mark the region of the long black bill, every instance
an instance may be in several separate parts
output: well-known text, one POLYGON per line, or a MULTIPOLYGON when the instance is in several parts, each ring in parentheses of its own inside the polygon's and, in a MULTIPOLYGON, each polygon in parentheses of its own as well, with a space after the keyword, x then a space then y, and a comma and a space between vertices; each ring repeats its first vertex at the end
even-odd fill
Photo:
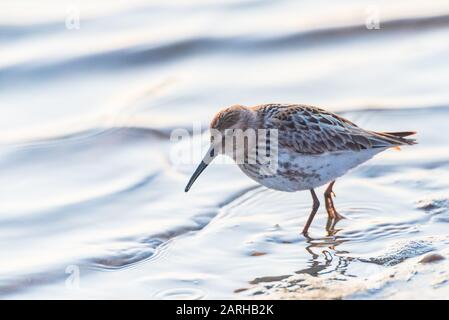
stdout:
POLYGON ((208 165, 213 159, 215 157, 214 150, 211 146, 210 148, 205 156, 191 177, 188 183, 185 188, 185 192, 188 192, 191 187, 200 174, 205 170, 208 165))
POLYGON ((208 165, 203 161, 201 161, 201 162, 191 177, 186 187, 185 188, 185 192, 188 192, 191 187, 200 174, 205 170, 208 165))

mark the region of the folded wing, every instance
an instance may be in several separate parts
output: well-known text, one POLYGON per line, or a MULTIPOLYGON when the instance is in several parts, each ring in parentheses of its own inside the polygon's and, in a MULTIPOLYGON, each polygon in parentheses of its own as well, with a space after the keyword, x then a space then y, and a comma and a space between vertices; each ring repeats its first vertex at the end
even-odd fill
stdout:
POLYGON ((415 144, 415 140, 403 138, 414 133, 415 132, 406 132, 384 133, 365 130, 348 120, 333 113, 315 107, 303 105, 289 105, 276 108, 276 112, 270 112, 269 116, 265 117, 265 126, 269 128, 278 129, 278 141, 279 145, 293 150, 299 153, 312 154, 319 154, 328 152, 349 151, 358 151, 366 149, 395 147, 400 145, 409 144, 415 144))

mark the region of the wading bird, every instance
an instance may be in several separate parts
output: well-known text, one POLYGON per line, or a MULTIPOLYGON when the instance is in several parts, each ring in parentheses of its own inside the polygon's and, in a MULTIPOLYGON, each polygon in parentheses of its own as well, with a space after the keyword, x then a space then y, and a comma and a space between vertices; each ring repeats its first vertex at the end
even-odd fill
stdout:
POLYGON ((266 104, 252 107, 234 105, 218 112, 211 122, 210 129, 219 133, 212 136, 210 148, 187 184, 184 192, 187 192, 197 178, 207 166, 218 154, 223 153, 235 159, 242 159, 236 163, 245 174, 263 186, 277 190, 289 192, 309 190, 313 200, 312 210, 302 232, 306 235, 320 204, 314 189, 329 183, 324 195, 326 209, 330 219, 337 220, 342 218, 335 208, 332 197, 333 193, 332 189, 337 178, 386 149, 415 144, 415 140, 404 138, 416 132, 378 132, 362 129, 352 122, 334 113, 312 106, 296 104, 266 104), (251 131, 257 132, 262 130, 269 132, 275 130, 273 137, 262 149, 258 144, 258 140, 250 137, 243 143, 234 145, 230 148, 224 148, 225 140, 230 137, 234 138, 236 132, 251 131), (273 172, 273 163, 261 162, 257 156, 267 151, 266 145, 276 145, 276 166, 273 172), (248 156, 251 150, 255 150, 256 158, 248 156))

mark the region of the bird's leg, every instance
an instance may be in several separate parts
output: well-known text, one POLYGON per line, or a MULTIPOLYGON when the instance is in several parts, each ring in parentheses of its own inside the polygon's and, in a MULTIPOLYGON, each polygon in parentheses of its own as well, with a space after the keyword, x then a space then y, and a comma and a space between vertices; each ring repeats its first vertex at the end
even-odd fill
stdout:
POLYGON ((318 199, 314 190, 312 189, 310 189, 311 195, 312 195, 313 203, 312 212, 311 212, 302 232, 305 235, 307 235, 308 231, 309 228, 320 205, 320 203, 318 199))
POLYGON ((328 236, 334 236, 338 231, 335 227, 337 223, 340 220, 333 218, 328 218, 326 225, 326 230, 328 234, 328 236))
POLYGON ((332 197, 336 195, 335 194, 332 190, 335 180, 329 184, 329 185, 325 191, 324 196, 325 200, 325 204, 329 219, 336 219, 338 220, 344 218, 336 211, 332 197))

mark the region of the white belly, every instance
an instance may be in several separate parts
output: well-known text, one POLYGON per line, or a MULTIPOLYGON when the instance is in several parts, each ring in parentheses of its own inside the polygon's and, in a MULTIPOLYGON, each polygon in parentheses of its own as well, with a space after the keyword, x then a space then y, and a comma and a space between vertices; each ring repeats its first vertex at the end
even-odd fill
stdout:
POLYGON ((376 149, 362 150, 358 152, 336 152, 319 155, 308 155, 288 153, 279 150, 278 162, 277 169, 274 174, 261 174, 260 166, 256 165, 239 165, 242 171, 252 179, 265 186, 272 189, 291 192, 303 190, 309 190, 323 185, 334 180, 343 175, 349 170, 368 160, 378 153, 384 150, 383 148, 376 149))

